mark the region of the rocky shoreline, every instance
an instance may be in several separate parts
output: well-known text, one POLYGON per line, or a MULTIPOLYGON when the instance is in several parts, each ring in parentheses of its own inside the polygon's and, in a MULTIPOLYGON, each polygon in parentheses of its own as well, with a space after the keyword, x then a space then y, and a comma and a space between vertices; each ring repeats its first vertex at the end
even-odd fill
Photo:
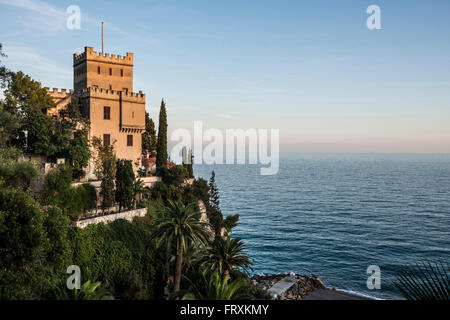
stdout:
POLYGON ((308 294, 316 290, 321 289, 327 289, 319 279, 316 275, 309 276, 294 274, 267 274, 263 275, 254 275, 252 278, 253 283, 259 287, 267 291, 271 288, 278 282, 287 277, 295 276, 296 282, 279 296, 278 295, 277 299, 282 300, 300 300, 308 294))

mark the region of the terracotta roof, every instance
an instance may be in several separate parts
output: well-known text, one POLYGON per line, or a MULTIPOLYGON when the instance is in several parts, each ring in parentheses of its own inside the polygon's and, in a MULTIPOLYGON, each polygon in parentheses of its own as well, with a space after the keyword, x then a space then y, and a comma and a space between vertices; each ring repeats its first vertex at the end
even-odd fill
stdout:
MULTIPOLYGON (((152 165, 156 163, 156 157, 152 157, 148 158, 144 157, 142 158, 142 162, 144 166, 148 165, 152 165)), ((167 165, 169 169, 170 168, 176 165, 175 163, 171 161, 167 161, 167 165)))

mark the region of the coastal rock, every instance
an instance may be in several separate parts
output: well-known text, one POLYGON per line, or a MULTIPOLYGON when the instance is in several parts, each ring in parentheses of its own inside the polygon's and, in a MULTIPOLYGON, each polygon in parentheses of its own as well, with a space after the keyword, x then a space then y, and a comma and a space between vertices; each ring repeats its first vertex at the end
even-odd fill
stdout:
POLYGON ((289 274, 265 274, 263 275, 256 275, 252 277, 252 281, 259 287, 267 291, 268 290, 281 280, 287 277, 295 277, 297 281, 280 295, 277 299, 282 300, 301 300, 304 296, 313 291, 319 289, 326 289, 322 282, 319 280, 317 275, 305 276, 307 275, 289 274))

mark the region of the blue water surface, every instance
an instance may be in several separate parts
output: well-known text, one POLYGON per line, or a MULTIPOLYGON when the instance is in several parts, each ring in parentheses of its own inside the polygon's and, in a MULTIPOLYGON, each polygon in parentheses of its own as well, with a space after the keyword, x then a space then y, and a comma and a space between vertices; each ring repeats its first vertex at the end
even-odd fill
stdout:
POLYGON ((254 263, 254 273, 269 273, 292 272, 319 275, 326 285, 385 299, 401 298, 392 285, 394 271, 400 267, 426 259, 444 258, 450 261, 450 155, 288 154, 280 155, 280 168, 278 174, 270 176, 261 176, 259 165, 194 165, 195 175, 209 180, 212 168, 216 173, 216 181, 220 189, 220 203, 224 215, 240 213, 240 222, 233 235, 244 239, 254 263), (368 265, 378 265, 381 269, 381 290, 371 290, 367 288, 367 269, 368 265))

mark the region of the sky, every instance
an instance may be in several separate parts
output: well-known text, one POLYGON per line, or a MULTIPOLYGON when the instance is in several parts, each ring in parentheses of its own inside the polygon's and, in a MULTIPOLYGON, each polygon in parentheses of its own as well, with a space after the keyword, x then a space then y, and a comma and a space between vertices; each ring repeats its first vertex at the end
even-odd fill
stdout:
POLYGON ((147 110, 157 123, 160 101, 164 96, 167 106, 169 131, 180 128, 192 129, 194 121, 202 121, 204 128, 280 129, 280 151, 299 152, 413 153, 450 153, 450 1, 356 0, 274 1, 195 1, 64 1, 0 0, 0 42, 9 58, 1 60, 12 70, 21 70, 48 87, 72 88, 72 53, 82 53, 86 45, 101 51, 100 22, 104 21, 104 51, 116 54, 134 53, 134 90, 146 92, 147 110), (369 30, 366 25, 368 6, 376 4, 381 8, 381 30, 369 30), (81 9, 81 27, 78 31, 66 28, 67 17, 66 8, 75 4, 81 9))

